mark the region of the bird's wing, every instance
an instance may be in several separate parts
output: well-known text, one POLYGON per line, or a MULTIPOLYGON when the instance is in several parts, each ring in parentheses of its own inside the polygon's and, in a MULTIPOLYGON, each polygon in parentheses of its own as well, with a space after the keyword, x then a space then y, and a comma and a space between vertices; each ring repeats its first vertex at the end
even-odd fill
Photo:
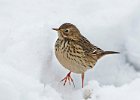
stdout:
POLYGON ((87 40, 89 39, 86 39, 83 35, 81 39, 79 42, 79 44, 83 49, 85 53, 85 54, 89 56, 90 53, 91 57, 93 55, 97 55, 103 52, 103 50, 92 44, 87 40))
POLYGON ((82 51, 81 54, 83 58, 84 62, 85 60, 84 64, 85 62, 87 67, 88 66, 93 67, 97 61, 98 60, 98 56, 102 51, 103 53, 103 50, 99 48, 96 46, 95 46, 88 41, 83 35, 80 40, 75 43, 81 50, 82 51))

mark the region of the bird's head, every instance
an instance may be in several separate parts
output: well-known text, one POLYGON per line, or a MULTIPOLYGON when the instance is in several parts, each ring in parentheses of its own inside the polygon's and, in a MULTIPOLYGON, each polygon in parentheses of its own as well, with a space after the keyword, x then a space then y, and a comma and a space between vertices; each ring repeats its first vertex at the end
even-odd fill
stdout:
POLYGON ((65 38, 67 39, 76 40, 77 40, 80 36, 81 35, 79 30, 78 30, 76 26, 70 23, 66 23, 62 24, 59 28, 54 28, 52 29, 58 32, 58 38, 66 39, 65 38))

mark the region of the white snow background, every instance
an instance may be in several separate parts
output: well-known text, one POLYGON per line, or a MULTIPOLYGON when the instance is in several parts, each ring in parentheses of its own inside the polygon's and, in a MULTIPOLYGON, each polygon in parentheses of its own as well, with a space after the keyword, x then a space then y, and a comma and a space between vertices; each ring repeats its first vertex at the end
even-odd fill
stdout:
POLYGON ((140 0, 0 0, 0 100, 140 100, 140 32, 140 0), (75 82, 76 88, 68 84, 65 87, 60 81, 69 71, 65 69, 59 64, 54 54, 54 44, 57 38, 57 33, 52 30, 52 28, 56 28, 65 22, 69 22, 75 24, 80 30, 82 34, 88 38, 91 42, 95 44, 99 47, 105 50, 113 50, 122 52, 120 55, 110 55, 103 58, 99 60, 94 69, 90 70, 85 73, 85 86, 82 90, 81 85, 81 76, 73 73, 72 76, 75 82))

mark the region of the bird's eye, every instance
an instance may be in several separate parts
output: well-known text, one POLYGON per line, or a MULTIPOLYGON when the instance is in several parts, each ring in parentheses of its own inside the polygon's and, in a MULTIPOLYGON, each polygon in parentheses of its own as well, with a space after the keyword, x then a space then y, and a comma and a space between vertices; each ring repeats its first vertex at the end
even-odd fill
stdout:
POLYGON ((70 31, 67 29, 63 31, 66 32, 66 33, 70 31))

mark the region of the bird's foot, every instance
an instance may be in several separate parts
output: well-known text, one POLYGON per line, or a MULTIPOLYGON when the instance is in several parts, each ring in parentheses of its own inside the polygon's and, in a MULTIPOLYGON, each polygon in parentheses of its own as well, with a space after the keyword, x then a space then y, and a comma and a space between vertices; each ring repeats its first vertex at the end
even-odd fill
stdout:
POLYGON ((66 82, 69 81, 69 85, 70 83, 70 86, 72 81, 74 88, 75 86, 74 82, 70 75, 71 73, 70 71, 65 78, 61 80, 61 82, 64 81, 64 84, 63 84, 65 87, 66 82))

